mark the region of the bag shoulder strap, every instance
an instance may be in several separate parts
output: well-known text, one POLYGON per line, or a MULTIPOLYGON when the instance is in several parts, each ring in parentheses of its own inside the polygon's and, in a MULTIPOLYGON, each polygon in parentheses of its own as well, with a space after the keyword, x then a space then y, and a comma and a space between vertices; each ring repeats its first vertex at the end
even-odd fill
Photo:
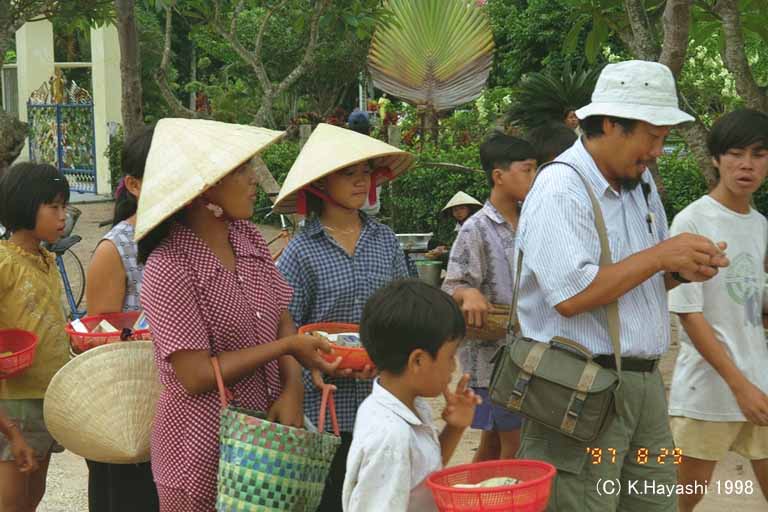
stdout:
MULTIPOLYGON (((606 266, 613 263, 609 246, 606 226, 600 205, 590 185, 579 169, 568 162, 554 161, 543 165, 537 170, 537 176, 546 168, 554 164, 560 164, 568 166, 576 172, 586 189, 593 209, 595 225, 599 237, 601 250, 599 262, 600 266, 606 266)), ((621 380, 620 321, 618 307, 618 300, 605 306, 607 318, 608 330, 612 345, 618 374, 621 380)), ((519 249, 518 257, 508 332, 516 332, 519 328, 519 322, 517 310, 519 295, 520 278, 522 271, 523 252, 519 249)))

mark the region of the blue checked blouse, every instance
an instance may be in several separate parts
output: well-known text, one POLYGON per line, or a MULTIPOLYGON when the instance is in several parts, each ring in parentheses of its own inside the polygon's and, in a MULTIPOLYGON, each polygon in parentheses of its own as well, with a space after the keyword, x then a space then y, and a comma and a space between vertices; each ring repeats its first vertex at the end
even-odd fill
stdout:
MULTIPOLYGON (((361 213, 362 230, 353 256, 349 256, 343 248, 331 237, 327 235, 316 217, 309 220, 301 233, 292 239, 277 262, 277 266, 294 291, 289 310, 297 326, 320 322, 360 323, 363 309, 368 298, 377 290, 393 280, 410 277, 404 256, 392 229, 361 213)), ((372 381, 349 379, 325 379, 336 386, 335 401, 341 431, 352 432, 358 407, 372 391, 372 381)), ((316 425, 321 398, 320 393, 311 381, 310 372, 304 370, 305 399, 305 413, 316 425)), ((326 430, 331 430, 330 419, 326 418, 326 430)))

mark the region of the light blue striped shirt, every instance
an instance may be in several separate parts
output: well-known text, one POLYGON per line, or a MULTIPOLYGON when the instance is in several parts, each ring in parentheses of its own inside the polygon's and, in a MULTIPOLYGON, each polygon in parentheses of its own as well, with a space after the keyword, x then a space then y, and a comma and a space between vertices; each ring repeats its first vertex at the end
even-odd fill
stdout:
MULTIPOLYGON (((608 332, 605 310, 600 308, 568 318, 561 316, 553 307, 581 293, 595 278, 599 269, 600 245, 588 192, 574 170, 567 166, 554 164, 544 169, 525 200, 518 231, 517 245, 524 254, 519 307, 520 324, 524 336, 545 342, 558 335, 577 341, 596 354, 612 354, 613 350, 608 332)), ((612 189, 580 139, 556 159, 574 165, 589 182, 600 204, 606 222, 613 263, 621 261, 666 239, 668 235, 666 215, 649 170, 641 176, 651 187, 648 207, 641 185, 631 191, 623 190, 619 193, 612 189), (648 221, 649 208, 654 220, 650 227, 648 221)), ((659 273, 619 298, 620 340, 623 356, 656 358, 668 350, 670 338, 667 296, 663 273, 659 273)))

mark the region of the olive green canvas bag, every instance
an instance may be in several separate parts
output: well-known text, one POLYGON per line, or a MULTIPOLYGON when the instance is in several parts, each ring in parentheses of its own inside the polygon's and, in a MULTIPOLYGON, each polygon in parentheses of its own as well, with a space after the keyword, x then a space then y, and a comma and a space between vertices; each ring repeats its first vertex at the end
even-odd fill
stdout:
MULTIPOLYGON (((620 324, 617 301, 606 306, 608 328, 613 348, 617 370, 604 368, 593 360, 593 354, 579 342, 555 336, 549 343, 543 343, 521 336, 517 312, 523 255, 521 251, 518 257, 515 287, 505 345, 494 356, 495 364, 488 393, 492 402, 582 442, 593 441, 600 435, 620 407, 620 397, 617 392, 621 381, 620 324)), ((592 205, 601 248, 600 266, 612 264, 605 223, 601 209, 592 189, 577 168, 563 162, 551 162, 567 165, 576 172, 587 189, 592 205)))

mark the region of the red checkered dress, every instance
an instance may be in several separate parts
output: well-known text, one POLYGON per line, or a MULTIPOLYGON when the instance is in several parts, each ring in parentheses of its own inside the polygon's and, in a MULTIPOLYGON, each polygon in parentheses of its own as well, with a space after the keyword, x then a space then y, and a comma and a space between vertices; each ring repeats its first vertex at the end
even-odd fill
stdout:
MULTIPOLYGON (((158 403, 151 444, 153 473, 160 494, 162 510, 177 512, 198 511, 210 512, 215 506, 219 443, 219 399, 215 391, 193 397, 184 390, 169 361, 170 355, 179 350, 208 351, 213 354, 242 349, 274 341, 277 335, 281 313, 286 310, 292 291, 274 266, 265 242, 255 226, 245 220, 231 224, 229 237, 236 257, 236 273, 226 269, 205 243, 188 228, 180 224, 174 225, 169 236, 151 255, 146 264, 140 300, 153 332, 156 362, 164 389, 158 403)), ((271 361, 231 387, 240 406, 258 410, 267 410, 281 392, 278 363, 271 361)))

